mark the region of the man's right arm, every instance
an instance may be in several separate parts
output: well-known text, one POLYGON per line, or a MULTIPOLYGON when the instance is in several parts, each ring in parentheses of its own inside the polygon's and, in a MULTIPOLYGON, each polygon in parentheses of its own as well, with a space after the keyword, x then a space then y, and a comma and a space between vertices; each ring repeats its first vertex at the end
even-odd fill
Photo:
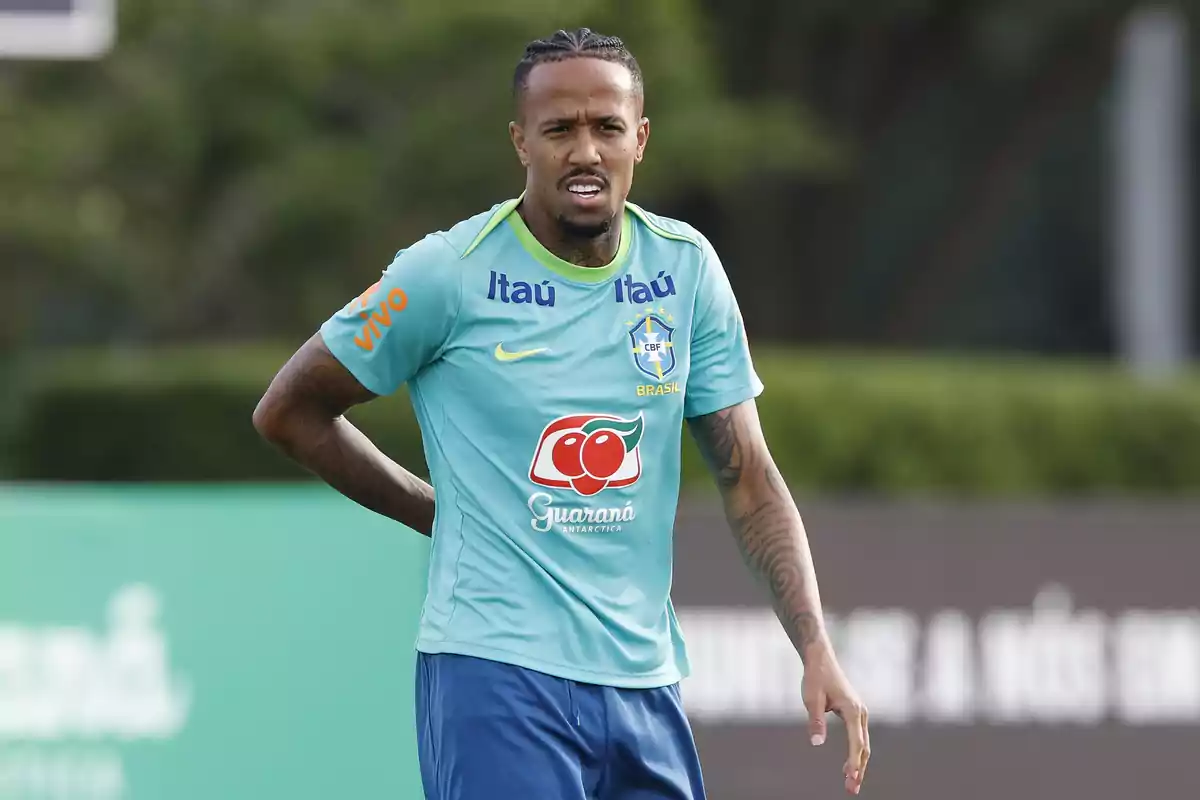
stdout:
POLYGON ((343 415, 350 408, 378 397, 366 388, 333 356, 319 333, 312 336, 279 371, 255 409, 252 422, 259 433, 289 456, 354 502, 431 537, 434 518, 434 488, 387 457, 343 415))
POLYGON ((457 252, 439 234, 432 234, 399 252, 377 282, 326 320, 278 373, 254 413, 254 426, 269 441, 341 493, 365 507, 431 537, 434 520, 434 489, 387 457, 343 416, 350 407, 393 393, 439 359, 452 340, 462 301, 461 271, 457 252))

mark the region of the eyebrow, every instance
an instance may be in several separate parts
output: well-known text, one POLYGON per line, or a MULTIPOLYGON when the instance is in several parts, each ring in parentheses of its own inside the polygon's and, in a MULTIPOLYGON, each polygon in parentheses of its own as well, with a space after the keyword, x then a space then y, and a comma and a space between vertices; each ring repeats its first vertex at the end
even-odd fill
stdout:
MULTIPOLYGON (((577 119, 573 117, 549 118, 542 123, 542 127, 553 127, 562 125, 567 126, 572 126, 577 124, 577 119)), ((624 124, 624 120, 618 115, 604 115, 596 118, 594 121, 598 123, 612 123, 614 122, 624 124)))

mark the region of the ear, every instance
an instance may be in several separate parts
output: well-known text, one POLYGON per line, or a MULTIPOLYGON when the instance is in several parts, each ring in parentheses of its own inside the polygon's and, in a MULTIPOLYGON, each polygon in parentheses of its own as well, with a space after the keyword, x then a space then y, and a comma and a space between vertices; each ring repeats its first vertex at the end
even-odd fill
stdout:
POLYGON ((643 117, 638 123, 637 132, 637 147, 635 155, 635 163, 641 163, 650 134, 650 124, 648 118, 643 117))
POLYGON ((524 167, 528 167, 530 163, 530 159, 528 151, 526 147, 525 133, 523 128, 516 120, 509 123, 509 131, 511 139, 520 161, 524 167))

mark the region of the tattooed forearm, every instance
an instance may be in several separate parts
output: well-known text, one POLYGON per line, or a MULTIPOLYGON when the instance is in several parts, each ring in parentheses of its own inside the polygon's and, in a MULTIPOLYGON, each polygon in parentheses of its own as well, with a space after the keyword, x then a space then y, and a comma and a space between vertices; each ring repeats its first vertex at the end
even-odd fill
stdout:
POLYGON ((825 645, 825 633, 815 572, 800 514, 764 442, 753 402, 690 420, 688 425, 721 491, 727 518, 742 556, 748 567, 766 584, 775 610, 798 653, 805 659, 814 645, 825 645))
POLYGON ((388 458, 342 415, 350 407, 374 398, 334 358, 319 339, 314 337, 281 370, 254 412, 254 423, 259 432, 292 459, 355 502, 424 534, 431 535, 434 517, 434 493, 432 487, 388 458))
POLYGON ((737 486, 742 477, 742 453, 741 444, 736 435, 734 413, 732 409, 726 409, 712 414, 694 419, 689 422, 696 442, 719 487, 723 490, 737 486))

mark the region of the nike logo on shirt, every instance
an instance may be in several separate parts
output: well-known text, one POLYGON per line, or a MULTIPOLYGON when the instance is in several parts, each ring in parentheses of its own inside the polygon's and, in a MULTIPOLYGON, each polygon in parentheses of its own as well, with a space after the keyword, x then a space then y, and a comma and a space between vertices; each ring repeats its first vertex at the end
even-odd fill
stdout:
POLYGON ((513 352, 505 351, 502 343, 498 343, 494 352, 494 356, 498 361, 507 362, 520 360, 547 351, 546 347, 513 352))

